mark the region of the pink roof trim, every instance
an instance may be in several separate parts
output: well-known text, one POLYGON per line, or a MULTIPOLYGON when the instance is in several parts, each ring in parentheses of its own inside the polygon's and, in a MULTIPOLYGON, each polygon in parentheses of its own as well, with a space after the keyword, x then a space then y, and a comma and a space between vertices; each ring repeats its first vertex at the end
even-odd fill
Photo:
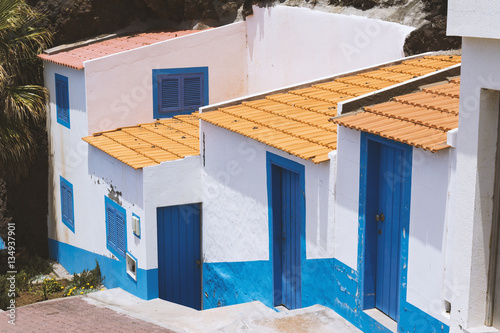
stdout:
POLYGON ((144 33, 110 39, 75 48, 68 50, 63 50, 59 52, 51 54, 40 54, 39 57, 43 60, 76 69, 84 69, 83 62, 130 50, 183 36, 198 32, 201 30, 184 30, 186 31, 166 32, 144 33))

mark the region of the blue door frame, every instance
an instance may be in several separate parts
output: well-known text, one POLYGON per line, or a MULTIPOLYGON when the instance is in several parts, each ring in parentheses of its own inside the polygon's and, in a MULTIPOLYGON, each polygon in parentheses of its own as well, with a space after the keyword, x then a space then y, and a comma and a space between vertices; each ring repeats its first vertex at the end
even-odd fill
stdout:
POLYGON ((411 187, 412 147, 362 132, 361 137, 360 199, 360 217, 358 259, 361 292, 360 299, 362 309, 378 308, 398 322, 401 305, 406 303, 406 283, 409 219, 411 187))
POLYGON ((274 154, 267 152, 267 171, 270 230, 270 255, 273 265, 273 306, 283 305, 289 309, 301 308, 301 271, 302 263, 305 258, 305 187, 304 166, 274 154))
POLYGON ((158 270, 159 298, 200 310, 202 302, 201 257, 201 204, 190 204, 157 208, 158 260, 158 270))

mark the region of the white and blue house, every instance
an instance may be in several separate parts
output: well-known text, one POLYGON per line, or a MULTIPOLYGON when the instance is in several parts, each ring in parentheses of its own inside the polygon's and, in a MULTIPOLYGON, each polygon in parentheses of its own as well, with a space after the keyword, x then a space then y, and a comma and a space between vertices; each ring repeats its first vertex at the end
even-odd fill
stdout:
POLYGON ((49 50, 43 55, 46 85, 50 91, 48 126, 50 154, 49 209, 48 221, 50 254, 71 273, 91 269, 99 261, 108 288, 119 287, 144 299, 162 298, 199 309, 259 300, 270 306, 284 304, 291 309, 319 303, 334 307, 336 282, 332 277, 337 266, 335 183, 338 177, 335 164, 336 126, 328 119, 336 115, 338 102, 373 92, 454 64, 436 59, 438 68, 417 67, 418 73, 385 72, 381 67, 399 66, 405 37, 413 28, 371 19, 323 13, 304 9, 277 6, 270 8, 254 8, 254 14, 246 21, 208 30, 147 33, 103 39, 65 48, 49 50), (379 31, 360 52, 344 53, 356 47, 360 31, 379 31), (280 33, 288 21, 302 21, 300 26, 290 27, 286 36, 280 33), (357 83, 356 74, 371 82, 367 87, 357 83), (338 74, 355 69, 351 74, 338 74))

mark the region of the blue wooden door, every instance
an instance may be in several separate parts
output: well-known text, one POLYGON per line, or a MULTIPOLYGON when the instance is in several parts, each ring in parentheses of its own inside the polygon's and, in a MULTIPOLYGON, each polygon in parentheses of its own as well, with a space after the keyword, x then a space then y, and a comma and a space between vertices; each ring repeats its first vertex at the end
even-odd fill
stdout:
POLYGON ((201 310, 201 282, 201 235, 200 204, 174 206, 157 208, 158 255, 159 298, 196 309, 201 310))
POLYGON ((392 318, 397 321, 399 317, 400 271, 402 221, 402 208, 404 164, 404 151, 395 147, 383 144, 380 144, 380 148, 378 156, 379 160, 378 189, 378 205, 377 213, 374 218, 375 220, 377 233, 376 250, 376 263, 375 306, 392 318))
POLYGON ((273 261, 274 283, 274 306, 283 305, 289 309, 301 308, 301 278, 300 241, 301 203, 300 178, 299 174, 273 164, 272 169, 272 200, 273 222, 273 261))

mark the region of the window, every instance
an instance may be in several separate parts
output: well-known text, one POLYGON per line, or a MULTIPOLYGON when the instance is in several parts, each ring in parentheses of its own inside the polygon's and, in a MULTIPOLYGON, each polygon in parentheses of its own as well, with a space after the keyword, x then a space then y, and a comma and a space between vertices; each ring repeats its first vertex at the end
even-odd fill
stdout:
POLYGON ((69 100, 68 79, 67 77, 57 74, 55 74, 56 98, 57 122, 68 128, 70 128, 69 100))
POLYGON ((60 181, 61 203, 61 208, 62 222, 74 233, 74 208, 73 191, 73 185, 61 176, 60 175, 60 181))
POLYGON ((125 209, 107 197, 105 197, 106 222, 107 240, 107 246, 110 251, 117 256, 125 258, 126 246, 126 213, 125 209))
POLYGON ((196 68, 162 69, 158 70, 153 70, 153 88, 154 110, 154 118, 160 118, 171 117, 178 114, 189 113, 196 111, 200 107, 208 104, 208 67, 198 67, 196 68))

